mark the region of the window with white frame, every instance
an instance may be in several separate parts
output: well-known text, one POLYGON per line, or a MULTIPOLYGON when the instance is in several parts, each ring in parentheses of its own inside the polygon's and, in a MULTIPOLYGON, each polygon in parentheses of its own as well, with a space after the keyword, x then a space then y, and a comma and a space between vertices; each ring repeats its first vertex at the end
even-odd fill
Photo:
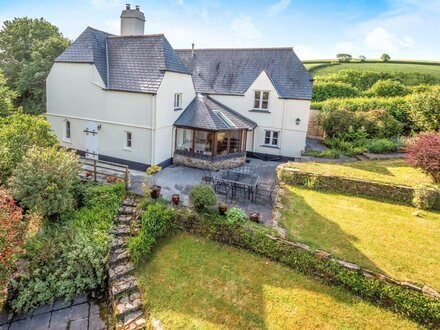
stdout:
POLYGON ((268 110, 269 98, 269 92, 267 91, 255 91, 254 102, 254 109, 259 110, 268 110))
POLYGON ((132 145, 132 132, 128 131, 125 132, 124 145, 124 149, 131 149, 132 145))
POLYGON ((175 94, 174 95, 174 108, 175 110, 182 109, 182 95, 181 93, 177 93, 175 94))
POLYGON ((70 142, 71 138, 71 124, 69 120, 65 120, 64 123, 64 141, 70 142))
POLYGON ((265 136, 264 143, 265 146, 278 147, 279 141, 279 132, 277 131, 266 130, 265 132, 265 136))

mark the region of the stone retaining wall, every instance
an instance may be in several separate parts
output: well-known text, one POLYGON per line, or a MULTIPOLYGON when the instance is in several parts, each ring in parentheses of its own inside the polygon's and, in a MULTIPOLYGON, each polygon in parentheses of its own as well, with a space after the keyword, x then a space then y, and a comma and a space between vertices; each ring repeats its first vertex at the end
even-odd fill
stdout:
POLYGON ((238 167, 244 165, 246 160, 246 153, 241 153, 236 156, 232 155, 225 157, 221 156, 217 157, 211 157, 200 155, 188 155, 175 152, 173 159, 174 164, 182 165, 195 168, 204 169, 208 168, 211 170, 215 171, 223 169, 238 167))
MULTIPOLYGON (((277 172, 279 179, 288 184, 298 186, 303 186, 315 190, 332 191, 377 198, 381 198, 395 202, 413 206, 413 201, 416 189, 412 187, 350 178, 338 176, 327 175, 301 171, 301 170, 287 167, 283 164, 278 167, 277 172)), ((440 192, 432 188, 425 189, 432 197, 432 209, 440 210, 440 192)))

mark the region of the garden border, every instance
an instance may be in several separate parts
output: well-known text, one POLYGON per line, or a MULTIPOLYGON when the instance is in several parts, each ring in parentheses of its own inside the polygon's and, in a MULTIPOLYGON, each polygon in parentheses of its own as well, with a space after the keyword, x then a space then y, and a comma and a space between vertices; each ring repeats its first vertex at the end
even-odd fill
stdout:
MULTIPOLYGON (((309 172, 294 168, 289 168, 282 164, 277 167, 277 175, 280 180, 288 184, 296 186, 302 186, 314 190, 338 192, 373 198, 375 199, 382 198, 394 202, 411 206, 415 206, 413 200, 416 194, 417 188, 408 186, 358 179, 332 175, 309 172)), ((440 210, 440 191, 434 188, 426 188, 425 190, 432 198, 432 205, 431 209, 440 210)))

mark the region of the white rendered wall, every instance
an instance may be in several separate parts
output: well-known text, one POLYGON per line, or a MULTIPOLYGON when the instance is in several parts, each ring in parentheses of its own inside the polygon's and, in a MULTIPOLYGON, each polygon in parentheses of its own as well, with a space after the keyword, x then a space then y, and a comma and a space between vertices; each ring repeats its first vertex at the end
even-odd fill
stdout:
POLYGON ((83 131, 86 127, 88 121, 95 121, 103 127, 99 132, 99 154, 146 164, 151 164, 151 142, 153 102, 154 96, 147 94, 111 91, 102 90, 103 82, 95 66, 90 64, 68 63, 55 63, 51 70, 47 79, 47 117, 53 128, 62 146, 68 147, 80 150, 85 150, 85 135, 83 131), (71 121, 72 138, 70 143, 63 141, 64 122, 67 118, 71 121), (125 131, 132 131, 132 146, 131 151, 124 148, 125 131))

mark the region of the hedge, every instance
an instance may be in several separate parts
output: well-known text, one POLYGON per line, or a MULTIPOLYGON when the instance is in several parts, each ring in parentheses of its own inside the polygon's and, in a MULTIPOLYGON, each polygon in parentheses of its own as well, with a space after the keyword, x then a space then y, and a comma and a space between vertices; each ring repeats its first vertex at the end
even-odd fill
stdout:
POLYGON ((380 279, 374 276, 372 272, 360 269, 352 270, 349 264, 332 259, 330 255, 319 251, 312 251, 302 244, 294 243, 275 237, 268 228, 250 223, 244 225, 227 223, 219 219, 208 218, 194 213, 184 213, 184 216, 177 216, 178 225, 187 232, 198 235, 226 244, 245 249, 282 263, 304 274, 317 276, 330 284, 339 285, 349 290, 355 294, 363 298, 432 327, 440 327, 440 300, 424 295, 409 288, 400 285, 389 280, 380 279))
MULTIPOLYGON (((415 200, 417 189, 412 187, 383 183, 358 179, 348 178, 339 176, 325 175, 314 173, 304 172, 297 169, 280 166, 277 173, 280 180, 288 184, 296 186, 303 186, 312 189, 317 190, 338 192, 364 196, 379 199, 383 199, 399 203, 417 207, 415 200)), ((431 201, 428 207, 436 210, 440 210, 440 191, 433 188, 426 188, 427 196, 431 201)))

